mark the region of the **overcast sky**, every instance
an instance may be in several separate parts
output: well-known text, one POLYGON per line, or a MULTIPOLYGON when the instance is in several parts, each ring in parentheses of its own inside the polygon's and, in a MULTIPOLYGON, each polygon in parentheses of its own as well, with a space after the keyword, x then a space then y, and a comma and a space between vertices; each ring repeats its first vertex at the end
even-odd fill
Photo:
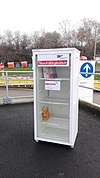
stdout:
POLYGON ((91 18, 100 22, 100 0, 94 0, 96 1, 88 0, 82 0, 84 1, 78 0, 0 0, 0 35, 1 33, 2 35, 5 30, 18 31, 22 32, 31 33, 34 31, 40 31, 42 28, 43 30, 51 32, 56 30, 57 32, 59 29, 59 23, 63 20, 67 18, 67 19, 71 20, 72 24, 76 24, 79 23, 80 19, 87 18, 91 18))

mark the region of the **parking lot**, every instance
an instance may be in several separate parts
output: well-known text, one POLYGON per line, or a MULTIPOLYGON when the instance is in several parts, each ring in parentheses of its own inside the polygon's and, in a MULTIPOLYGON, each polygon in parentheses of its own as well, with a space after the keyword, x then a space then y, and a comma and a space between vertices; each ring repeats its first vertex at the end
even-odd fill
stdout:
POLYGON ((84 178, 100 178, 100 117, 95 111, 87 110, 81 106, 79 108, 79 130, 77 139, 74 148, 72 149, 68 146, 43 142, 36 143, 33 138, 33 124, 34 126, 33 119, 34 115, 33 108, 33 102, 28 104, 24 104, 4 105, 0 106, 0 178, 9 178, 13 177, 14 178, 32 178, 36 177, 43 178, 84 178))

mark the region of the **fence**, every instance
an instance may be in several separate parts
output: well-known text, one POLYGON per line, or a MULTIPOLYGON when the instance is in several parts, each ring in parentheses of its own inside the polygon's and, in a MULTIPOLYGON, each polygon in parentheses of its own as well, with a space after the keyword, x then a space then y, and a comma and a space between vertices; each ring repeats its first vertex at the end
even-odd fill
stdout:
MULTIPOLYGON (((6 104, 10 103, 14 103, 14 99, 15 100, 19 102, 18 100, 23 100, 28 102, 29 101, 33 101, 33 93, 34 85, 33 76, 33 72, 27 71, 0 71, 0 99, 2 103, 6 104)), ((94 87, 87 87, 83 85, 79 85, 80 88, 87 88, 87 89, 100 92, 100 80, 94 80, 94 87)), ((89 73, 90 75, 100 76, 100 73, 89 73)), ((81 74, 89 74, 87 73, 83 72, 79 73, 81 74)), ((100 93, 98 93, 99 98, 100 97, 100 93)))
POLYGON ((96 73, 84 72, 80 72, 79 79, 79 99, 81 100, 89 103, 94 104, 100 105, 100 73, 96 73))
POLYGON ((23 100, 21 99, 27 100, 27 101, 31 99, 32 100, 31 98, 33 98, 33 86, 34 88, 33 79, 33 72, 27 71, 0 71, 0 98, 1 102, 5 104, 12 103, 13 103, 16 98, 17 102, 19 100, 23 100))

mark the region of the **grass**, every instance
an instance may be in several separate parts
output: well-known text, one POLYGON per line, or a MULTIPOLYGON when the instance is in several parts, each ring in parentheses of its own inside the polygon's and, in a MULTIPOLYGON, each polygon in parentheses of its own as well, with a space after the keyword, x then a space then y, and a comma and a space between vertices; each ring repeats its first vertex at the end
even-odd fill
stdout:
MULTIPOLYGON (((21 68, 23 67, 18 68, 14 67, 16 68, 10 68, 4 67, 4 71, 10 71, 8 73, 11 77, 11 75, 15 75, 18 74, 16 75, 21 74, 26 74, 27 70, 28 71, 32 72, 32 68, 26 67, 28 68, 21 68), (14 72, 13 73, 13 71, 14 71, 14 72), (18 71, 20 72, 17 72, 18 71)), ((2 75, 1 71, 0 73, 0 77, 2 75)))
POLYGON ((9 71, 8 75, 9 74, 10 75, 14 75, 18 74, 16 75, 21 74, 26 74, 27 70, 28 71, 32 72, 32 68, 26 67, 28 68, 21 68, 23 67, 18 68, 14 67, 16 68, 9 68, 5 67, 4 70, 5 71, 9 71), (14 72, 13 73, 13 71, 14 71, 14 72), (20 72, 17 72, 18 71, 20 72))
MULTIPOLYGON (((100 80, 100 75, 95 75, 94 78, 96 80, 100 80)), ((96 73, 100 73, 100 71, 96 71, 96 73)))
POLYGON ((95 65, 96 67, 100 67, 100 63, 96 63, 95 65))
POLYGON ((4 67, 4 71, 32 71, 32 68, 26 67, 28 68, 19 67, 21 68, 15 68, 17 67, 13 68, 10 68, 4 67))

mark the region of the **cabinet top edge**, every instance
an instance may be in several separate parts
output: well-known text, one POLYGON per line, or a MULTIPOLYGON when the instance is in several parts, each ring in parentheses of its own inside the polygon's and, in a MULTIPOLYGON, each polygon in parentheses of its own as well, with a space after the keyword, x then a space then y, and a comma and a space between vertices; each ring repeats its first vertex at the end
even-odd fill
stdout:
POLYGON ((54 49, 33 49, 32 52, 36 54, 42 54, 49 53, 53 53, 60 52, 58 53, 65 52, 70 53, 75 51, 80 53, 80 51, 78 49, 74 48, 58 48, 54 49))

